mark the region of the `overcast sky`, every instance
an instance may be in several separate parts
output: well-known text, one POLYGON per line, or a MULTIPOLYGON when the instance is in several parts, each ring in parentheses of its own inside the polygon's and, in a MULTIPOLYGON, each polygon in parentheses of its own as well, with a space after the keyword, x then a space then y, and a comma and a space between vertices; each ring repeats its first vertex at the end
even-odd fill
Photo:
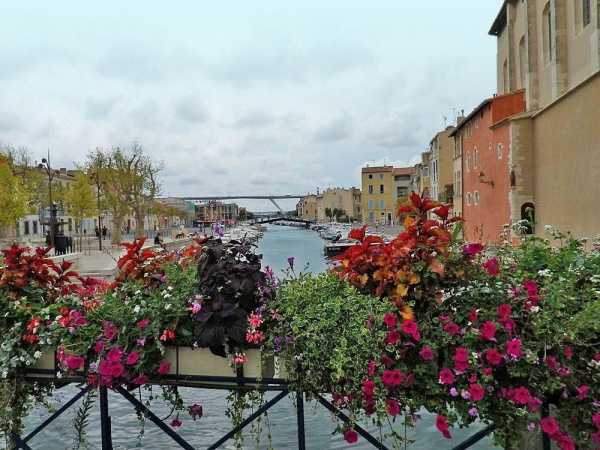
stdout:
MULTIPOLYGON (((52 166, 72 168, 85 160, 86 152, 97 147, 129 147, 136 140, 148 155, 167 164, 161 175, 164 196, 303 194, 332 187, 360 187, 360 168, 367 164, 414 165, 435 134, 451 124, 462 109, 466 113, 496 92, 495 68, 496 38, 487 34, 503 0, 421 1, 395 0, 369 0, 139 1, 127 0, 95 2, 38 0, 1 2, 0 142, 28 148, 40 160, 50 150, 52 166)), ((268 202, 237 201, 254 211, 274 209, 268 202)), ((296 202, 282 201, 283 208, 292 209, 296 202)))

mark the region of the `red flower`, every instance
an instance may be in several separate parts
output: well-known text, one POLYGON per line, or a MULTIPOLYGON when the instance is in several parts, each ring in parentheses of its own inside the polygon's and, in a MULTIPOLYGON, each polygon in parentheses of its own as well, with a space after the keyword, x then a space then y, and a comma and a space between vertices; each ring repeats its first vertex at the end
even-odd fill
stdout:
POLYGON ((133 351, 127 356, 127 358, 126 363, 129 365, 135 364, 139 359, 139 355, 137 352, 133 351))
POLYGON ((560 432, 559 426, 558 425, 553 417, 547 417, 540 420, 541 427, 543 432, 544 432, 551 436, 560 432))
POLYGON ((107 361, 111 362, 115 362, 120 361, 123 355, 122 349, 118 348, 111 348, 108 352, 106 356, 107 361))
POLYGON ((150 319, 148 318, 144 318, 137 323, 137 327, 142 328, 144 328, 148 326, 150 322, 150 319))
POLYGON ((402 323, 402 329, 404 333, 409 334, 414 336, 414 334, 418 331, 418 327, 417 323, 413 320, 407 320, 402 323))
POLYGON ((476 309, 473 308, 469 310, 469 320, 472 324, 473 323, 477 320, 478 314, 476 309))
POLYGON ((443 330, 447 332, 448 334, 453 335, 459 332, 459 326, 452 322, 445 325, 444 324, 443 330))
POLYGON ((396 317, 395 315, 390 313, 386 313, 383 319, 383 321, 387 326, 391 328, 391 327, 395 326, 396 322, 396 317))
POLYGON ((453 384, 454 380, 454 376, 453 372, 449 369, 444 369, 440 371, 439 376, 439 382, 443 384, 447 384, 449 385, 453 384))
POLYGON ((498 307, 498 316, 501 318, 508 318, 511 314, 511 308, 510 306, 506 304, 503 304, 498 307))
POLYGON ((506 344, 507 348, 507 354, 517 357, 518 357, 523 354, 523 352, 520 347, 521 347, 522 342, 518 339, 514 339, 510 341, 509 340, 506 344))
POLYGON ((522 404, 528 404, 531 398, 531 395, 527 388, 523 387, 518 388, 514 389, 512 398, 515 403, 522 404))
POLYGON ((175 428, 180 427, 182 424, 182 422, 177 418, 173 420, 170 425, 175 428))
POLYGON ((133 383, 139 385, 145 384, 150 379, 145 375, 142 374, 132 380, 133 383))
POLYGON ((433 359, 435 355, 434 351, 430 348, 426 347, 424 347, 419 353, 421 357, 425 360, 429 361, 433 360, 433 359))
POLYGON ((487 270, 490 275, 495 276, 500 274, 499 263, 497 259, 496 258, 492 258, 483 264, 482 263, 482 267, 487 270))
POLYGON ((345 439, 347 443, 351 444, 357 442, 358 438, 358 433, 352 429, 347 429, 344 433, 344 439, 345 439))
POLYGON ((388 333, 385 339, 385 343, 388 344, 395 344, 400 340, 401 336, 399 332, 399 331, 394 329, 389 332, 388 333))
POLYGON ((455 353, 455 361, 462 362, 464 362, 468 360, 468 352, 466 348, 458 347, 460 348, 456 348, 455 353))
POLYGON ((84 365, 85 361, 83 357, 81 357, 73 355, 70 355, 66 357, 66 363, 69 368, 73 370, 77 370, 78 369, 82 366, 84 365))
POLYGON ((491 321, 487 321, 482 325, 481 332, 482 336, 487 339, 490 340, 495 340, 494 335, 496 331, 496 327, 491 321))
POLYGON ((395 416, 400 412, 400 408, 398 402, 394 399, 387 399, 386 402, 387 409, 390 416, 395 416))
POLYGON ((391 387, 397 386, 401 384, 405 376, 398 370, 385 370, 382 375, 382 381, 386 386, 391 387))
POLYGON ((363 391, 365 394, 372 395, 374 394, 375 384, 375 382, 371 380, 367 380, 363 382, 363 391))
POLYGON ((498 365, 502 361, 502 357, 500 353, 496 350, 492 349, 487 352, 485 357, 488 362, 493 365, 498 365))
POLYGON ((442 432, 443 436, 447 439, 451 438, 450 434, 448 430, 448 426, 447 419, 442 415, 437 415, 436 420, 436 426, 439 431, 442 432))
POLYGON ((118 328, 114 325, 110 325, 106 327, 104 331, 104 335, 107 339, 111 339, 117 334, 118 330, 118 328))
POLYGON ((169 372, 170 368, 170 362, 166 362, 161 364, 160 364, 157 370, 158 373, 161 374, 165 374, 169 372))
POLYGON ((471 394, 471 398, 475 401, 479 401, 483 399, 484 395, 484 389, 480 386, 476 384, 471 384, 469 387, 469 393, 471 394))

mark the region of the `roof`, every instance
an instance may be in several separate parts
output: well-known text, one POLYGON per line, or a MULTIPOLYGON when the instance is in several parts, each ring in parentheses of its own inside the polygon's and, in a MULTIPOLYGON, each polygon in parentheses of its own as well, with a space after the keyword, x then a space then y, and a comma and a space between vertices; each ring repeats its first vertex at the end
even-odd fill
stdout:
POLYGON ((502 30, 506 25, 506 8, 509 0, 504 0, 503 4, 490 29, 488 33, 489 35, 498 36, 502 30))
POLYGON ((392 170, 393 175, 411 175, 416 172, 414 167, 403 167, 401 168, 393 168, 393 172, 392 170))
POLYGON ((362 168, 362 173, 367 173, 386 172, 390 172, 394 169, 393 168, 392 166, 375 166, 371 167, 367 166, 362 168))
POLYGON ((473 109, 473 111, 465 117, 449 135, 449 137, 455 136, 471 119, 474 116, 480 111, 487 105, 501 98, 523 93, 524 89, 519 90, 500 95, 497 95, 491 98, 486 99, 480 103, 477 107, 473 109))

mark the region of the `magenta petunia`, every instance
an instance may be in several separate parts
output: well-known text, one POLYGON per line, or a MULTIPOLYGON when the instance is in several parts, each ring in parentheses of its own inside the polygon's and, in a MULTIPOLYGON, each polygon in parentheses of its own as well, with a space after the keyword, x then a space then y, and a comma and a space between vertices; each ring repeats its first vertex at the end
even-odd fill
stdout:
POLYGON ((149 377, 143 374, 141 374, 132 380, 133 383, 137 385, 141 385, 147 383, 149 379, 149 377))
POLYGON ((542 430, 550 436, 552 436, 560 432, 559 426, 558 425, 553 417, 547 417, 541 419, 540 422, 542 430))
POLYGON ((177 418, 171 421, 170 425, 175 428, 180 427, 182 424, 182 422, 177 418))
POLYGON ((418 327, 417 323, 413 320, 407 320, 402 323, 402 329, 404 333, 413 335, 418 331, 418 327))
POLYGON ((468 360, 469 355, 467 349, 462 347, 459 347, 455 349, 455 361, 459 361, 463 362, 468 360))
POLYGON ((107 339, 111 339, 117 334, 118 330, 118 328, 114 325, 111 324, 104 329, 104 335, 107 339))
POLYGON ((135 364, 139 359, 139 355, 137 352, 133 351, 127 356, 126 363, 129 365, 135 364))
POLYGON ((498 260, 495 258, 491 258, 491 259, 482 264, 482 267, 487 270, 490 275, 495 276, 496 276, 500 274, 500 269, 498 260))
POLYGON ((507 304, 503 304, 498 307, 498 314, 499 318, 507 318, 511 315, 512 311, 510 306, 507 304))
POLYGON ((390 313, 386 313, 383 319, 383 322, 390 328, 396 325, 396 317, 395 315, 390 313))
POLYGON ((451 436, 448 430, 448 425, 446 417, 442 415, 437 415, 436 420, 436 425, 437 429, 441 432, 446 439, 450 439, 452 437, 451 436))
POLYGON ((161 363, 156 371, 160 374, 165 374, 169 372, 170 368, 170 362, 164 362, 166 363, 161 363))
POLYGON ((469 320, 471 323, 475 323, 477 319, 478 315, 478 311, 476 309, 472 308, 471 307, 468 314, 469 320))
POLYGON ((484 389, 480 386, 476 384, 471 384, 469 387, 469 392, 471 396, 471 398, 475 401, 479 401, 483 399, 485 393, 484 389))
POLYGON ((499 365, 502 360, 502 356, 498 351, 494 349, 491 349, 486 353, 485 358, 490 364, 495 365, 499 365))
POLYGON ((74 370, 78 369, 84 365, 85 361, 86 360, 82 357, 77 356, 73 355, 68 355, 66 358, 66 362, 67 366, 71 369, 74 370))
POLYGON ((506 344, 507 348, 507 354, 512 355, 510 356, 518 357, 522 355, 524 353, 521 349, 522 342, 518 339, 514 339, 510 341, 509 340, 506 344))
POLYGON ((150 322, 150 320, 149 318, 145 318, 137 322, 137 327, 142 328, 144 328, 148 326, 150 322))
POLYGON ((442 369, 439 374, 439 381, 440 383, 449 385, 453 384, 454 380, 454 373, 449 369, 442 369))
POLYGON ((367 380, 363 382, 363 391, 365 394, 372 395, 374 394, 375 384, 375 382, 371 380, 367 380))
POLYGON ((388 344, 395 344, 399 341, 400 341, 401 336, 399 332, 399 331, 394 329, 394 330, 389 331, 385 339, 385 343, 388 344))
POLYGON ((396 416, 400 411, 400 407, 398 402, 394 399, 387 399, 386 402, 387 409, 390 416, 396 416))
POLYGON ((355 430, 351 429, 347 429, 344 433, 344 438, 347 443, 351 444, 357 442, 358 438, 358 434, 355 430))
POLYGON ((404 375, 398 370, 385 370, 382 375, 382 382, 388 387, 394 387, 400 385, 404 379, 404 375))
POLYGON ((456 335, 454 334, 458 333, 459 329, 458 325, 452 322, 445 325, 444 324, 443 330, 447 332, 447 333, 451 335, 456 335))
POLYGON ((106 356, 107 361, 111 362, 115 362, 120 361, 123 355, 122 349, 118 348, 111 348, 108 352, 106 356))
POLYGON ((531 395, 528 389, 524 387, 520 387, 515 389, 514 389, 512 393, 512 398, 515 403, 524 405, 529 403, 531 399, 531 395))
POLYGON ((489 321, 485 321, 487 322, 484 322, 481 328, 481 335, 485 338, 489 340, 495 340, 495 337, 496 327, 493 322, 489 321))
POLYGON ((424 360, 429 361, 433 360, 435 356, 435 355, 434 351, 430 348, 428 347, 424 347, 424 348, 420 350, 419 354, 424 360))

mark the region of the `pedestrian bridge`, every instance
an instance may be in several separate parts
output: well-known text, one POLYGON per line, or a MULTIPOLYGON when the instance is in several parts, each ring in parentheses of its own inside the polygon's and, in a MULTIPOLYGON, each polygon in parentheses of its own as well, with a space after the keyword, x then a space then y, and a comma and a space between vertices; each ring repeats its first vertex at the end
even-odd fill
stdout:
POLYGON ((277 216, 275 217, 259 217, 254 220, 253 224, 261 224, 279 222, 279 221, 292 222, 305 224, 307 228, 312 224, 316 223, 314 220, 306 219, 302 219, 295 217, 277 216))
POLYGON ((221 200, 248 199, 263 199, 270 200, 283 215, 284 213, 283 209, 275 202, 275 199, 301 199, 307 195, 293 195, 287 194, 285 195, 240 195, 238 196, 234 195, 210 196, 180 197, 184 200, 195 202, 203 202, 221 200))

